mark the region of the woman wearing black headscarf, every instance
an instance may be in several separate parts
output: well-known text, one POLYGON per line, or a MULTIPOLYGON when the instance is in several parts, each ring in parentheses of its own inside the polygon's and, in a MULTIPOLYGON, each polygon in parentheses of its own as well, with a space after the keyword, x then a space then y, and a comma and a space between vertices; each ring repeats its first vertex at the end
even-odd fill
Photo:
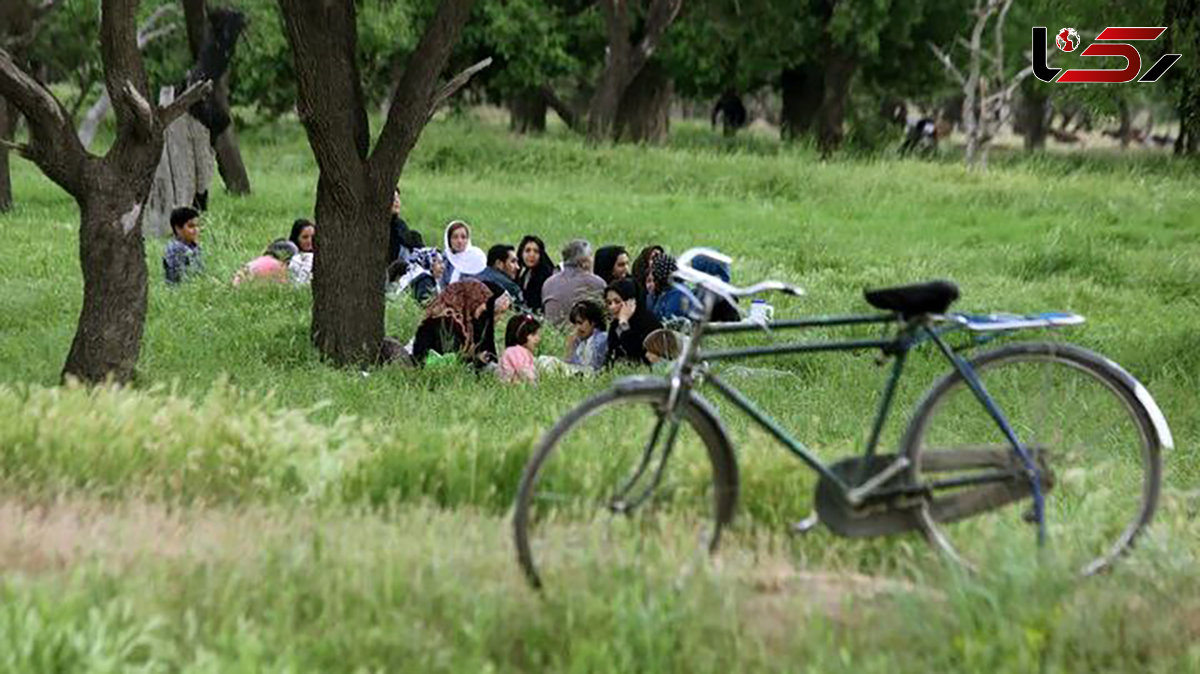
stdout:
POLYGON ((518 276, 517 281, 521 288, 525 306, 534 311, 541 312, 543 308, 542 295, 542 287, 547 279, 555 273, 555 267, 553 262, 547 254, 543 240, 537 236, 527 235, 522 239, 517 251, 521 269, 518 276))
POLYGON ((650 364, 645 355, 644 342, 647 335, 663 326, 649 310, 638 301, 636 289, 632 280, 627 278, 611 284, 605 291, 605 303, 612 318, 608 334, 608 361, 610 365, 617 362, 650 364))
POLYGON ((653 305, 652 298, 648 298, 647 281, 651 273, 654 259, 665 252, 664 247, 657 245, 652 245, 644 248, 639 254, 632 266, 632 273, 637 289, 638 299, 649 307, 653 305))
POLYGON ((594 257, 593 272, 608 284, 628 277, 630 273, 630 260, 627 250, 620 246, 606 246, 597 250, 594 257))

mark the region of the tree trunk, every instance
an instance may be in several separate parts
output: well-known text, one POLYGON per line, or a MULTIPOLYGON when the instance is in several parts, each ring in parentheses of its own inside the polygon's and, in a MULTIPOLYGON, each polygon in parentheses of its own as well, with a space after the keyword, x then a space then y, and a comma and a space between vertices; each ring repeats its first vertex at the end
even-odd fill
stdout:
POLYGON ((625 89, 626 74, 629 68, 627 62, 615 63, 616 59, 610 53, 610 62, 603 73, 599 85, 593 95, 588 107, 587 136, 589 141, 598 142, 612 137, 613 129, 619 108, 622 94, 625 89))
MULTIPOLYGON (((236 132, 232 119, 229 97, 229 71, 227 70, 215 83, 211 105, 221 113, 230 117, 230 125, 218 136, 210 140, 215 152, 217 167, 227 191, 231 194, 238 196, 251 194, 250 181, 241 155, 236 132)), ((206 0, 183 0, 188 40, 193 60, 198 59, 205 43, 212 35, 206 0)))
POLYGON ((619 103, 614 129, 614 140, 641 143, 659 143, 666 139, 669 129, 670 107, 673 89, 672 83, 663 68, 653 62, 644 67, 626 90, 619 103))
POLYGON ((519 134, 536 133, 541 133, 545 131, 548 106, 546 98, 540 89, 526 89, 514 95, 509 101, 508 105, 510 113, 510 130, 519 134))
MULTIPOLYGON (((0 144, 0 213, 12 210, 13 204, 9 157, 9 150, 0 144)), ((10 106, 4 98, 0 96, 0 140, 11 141, 15 126, 16 110, 10 110, 10 106)))
POLYGON ((1120 123, 1118 134, 1123 151, 1128 148, 1132 134, 1132 115, 1127 102, 1124 98, 1118 99, 1118 107, 1120 123))
MULTIPOLYGON (((241 155, 235 127, 232 122, 213 142, 218 170, 229 194, 239 196, 249 195, 251 191, 251 184, 241 155)), ((213 98, 214 104, 226 113, 230 114, 230 105, 228 97, 228 83, 229 75, 227 72, 219 81, 214 89, 213 98)))
POLYGON ((321 228, 314 259, 312 339, 319 351, 337 365, 363 365, 377 362, 383 340, 388 217, 392 194, 408 156, 436 107, 453 91, 435 86, 470 14, 473 0, 440 0, 390 97, 394 102, 373 149, 357 59, 356 6, 354 2, 312 2, 308 0, 278 0, 297 75, 297 110, 319 168, 315 217, 321 228))
POLYGON ((1180 131, 1174 146, 1174 154, 1181 156, 1195 156, 1200 148, 1200 75, 1189 73, 1185 74, 1180 86, 1178 108, 1180 123, 1180 131))
POLYGON ((110 378, 118 382, 128 382, 133 376, 139 354, 147 307, 147 268, 141 226, 141 202, 134 190, 122 183, 122 176, 108 172, 92 175, 88 199, 81 203, 80 257, 84 281, 84 298, 76 332, 62 374, 63 379, 73 378, 92 383, 103 382, 110 378))
POLYGON ((322 173, 318 181, 315 217, 320 224, 319 253, 314 258, 312 289, 313 293, 312 339, 319 351, 337 363, 370 363, 377 357, 384 336, 385 318, 385 278, 388 230, 384 225, 388 220, 389 189, 387 195, 378 194, 364 172, 352 181, 338 182, 322 173), (372 211, 371 204, 380 206, 372 211))
POLYGON ((796 140, 809 132, 815 122, 824 94, 823 74, 820 69, 810 66, 803 66, 784 70, 779 78, 782 97, 782 110, 780 114, 780 129, 782 140, 796 140))
POLYGON ((1024 135, 1024 146, 1027 151, 1044 149, 1050 121, 1049 95, 1039 88, 1034 89, 1025 91, 1021 100, 1021 110, 1019 118, 1024 135))
POLYGON ((823 97, 818 115, 818 146, 823 156, 827 156, 838 149, 844 137, 844 122, 851 84, 857 65, 852 53, 842 47, 831 44, 826 52, 823 97))

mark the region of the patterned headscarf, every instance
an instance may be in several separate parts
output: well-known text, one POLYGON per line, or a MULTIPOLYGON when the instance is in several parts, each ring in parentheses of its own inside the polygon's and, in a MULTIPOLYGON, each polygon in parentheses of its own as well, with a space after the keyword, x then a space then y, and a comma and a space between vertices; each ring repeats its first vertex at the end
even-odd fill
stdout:
POLYGON ((449 318, 464 337, 464 351, 472 351, 475 345, 474 332, 475 313, 480 306, 486 306, 493 294, 484 283, 471 279, 451 284, 431 302, 426 311, 426 319, 449 318))
POLYGON ((412 252, 409 259, 409 264, 415 264, 432 273, 436 261, 443 259, 443 255, 438 249, 429 247, 420 248, 412 252))
POLYGON ((670 286, 671 280, 671 276, 678 268, 677 264, 674 258, 666 253, 663 253, 656 257, 653 263, 651 273, 655 286, 655 291, 658 295, 662 295, 670 286))

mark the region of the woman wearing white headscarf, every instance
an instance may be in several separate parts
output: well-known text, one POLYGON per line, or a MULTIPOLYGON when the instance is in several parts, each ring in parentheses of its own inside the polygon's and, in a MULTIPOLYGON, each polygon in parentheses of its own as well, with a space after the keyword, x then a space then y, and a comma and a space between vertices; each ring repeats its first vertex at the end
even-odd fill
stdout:
POLYGON ((486 256, 481 249, 471 244, 471 232, 468 224, 460 220, 454 220, 447 225, 444 235, 444 244, 445 270, 443 276, 443 287, 467 277, 480 273, 486 268, 486 256))

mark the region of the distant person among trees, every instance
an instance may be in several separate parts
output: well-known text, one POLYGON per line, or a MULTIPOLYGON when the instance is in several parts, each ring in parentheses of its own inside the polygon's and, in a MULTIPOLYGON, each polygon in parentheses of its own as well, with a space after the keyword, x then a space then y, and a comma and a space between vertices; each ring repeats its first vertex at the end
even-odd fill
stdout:
POLYGON ((654 259, 665 252, 664 247, 657 245, 644 247, 632 265, 632 272, 637 288, 639 301, 648 306, 653 306, 652 298, 647 297, 648 291, 647 286, 654 259))
POLYGON ((489 284, 497 285, 510 295, 515 305, 524 306, 522 290, 516 281, 519 270, 519 264, 516 252, 513 246, 505 244, 496 244, 489 249, 487 255, 487 268, 474 276, 479 280, 489 284))
POLYGON ((447 286, 462 279, 482 272, 487 266, 486 256, 481 249, 471 244, 471 231, 468 224, 460 220, 453 220, 447 225, 444 235, 444 248, 445 268, 442 281, 443 285, 447 286))
POLYGON ((539 312, 543 311, 543 301, 542 292, 544 283, 556 272, 554 264, 546 252, 545 245, 541 238, 531 235, 526 235, 521 241, 517 249, 519 259, 521 267, 517 280, 518 284, 521 288, 525 306, 532 311, 539 312))
POLYGON ((654 331, 662 328, 660 321, 646 308, 638 303, 633 280, 625 279, 612 284, 605 292, 605 301, 609 314, 612 319, 607 337, 608 359, 609 364, 620 363, 650 364, 645 355, 644 342, 647 336, 654 331))
POLYGON ((505 348, 497 369, 497 374, 500 380, 506 383, 533 382, 537 380, 537 366, 536 351, 541 338, 540 332, 541 324, 535 317, 529 314, 521 314, 512 317, 507 324, 505 334, 505 348))
POLYGON ((601 299, 606 285, 602 279, 592 273, 592 248, 586 240, 577 239, 569 242, 562 250, 562 270, 549 278, 542 287, 543 308, 546 320, 555 326, 562 327, 566 325, 569 319, 570 309, 578 302, 590 299, 597 300, 601 299))
POLYGON ((232 281, 233 285, 238 286, 245 282, 258 280, 282 283, 288 283, 288 265, 292 258, 297 254, 298 250, 289 240, 280 238, 272 242, 262 254, 249 262, 235 274, 232 281))
POLYGON ((625 248, 618 246, 606 246, 597 250, 595 256, 594 273, 602 279, 607 285, 630 276, 630 257, 625 248))
POLYGON ((603 368, 606 362, 608 350, 607 341, 608 336, 605 329, 604 310, 600 304, 590 299, 574 304, 569 315, 570 322, 574 329, 567 337, 565 362, 583 371, 597 371, 603 368))
POLYGON ((465 280, 448 287, 428 305, 424 318, 417 329, 412 348, 412 358, 418 366, 423 366, 431 353, 441 355, 458 354, 464 361, 475 361, 477 344, 481 336, 477 329, 492 300, 492 292, 484 283, 474 280, 465 280))
POLYGON ((202 273, 204 269, 202 251, 199 242, 199 212, 189 207, 181 207, 173 210, 170 216, 170 222, 173 236, 165 248, 162 260, 166 282, 173 285, 178 284, 190 277, 202 273))
POLYGON ((298 251, 289 263, 289 275, 293 283, 297 285, 306 285, 310 283, 313 263, 315 226, 311 221, 302 218, 294 221, 288 240, 296 246, 298 251))

